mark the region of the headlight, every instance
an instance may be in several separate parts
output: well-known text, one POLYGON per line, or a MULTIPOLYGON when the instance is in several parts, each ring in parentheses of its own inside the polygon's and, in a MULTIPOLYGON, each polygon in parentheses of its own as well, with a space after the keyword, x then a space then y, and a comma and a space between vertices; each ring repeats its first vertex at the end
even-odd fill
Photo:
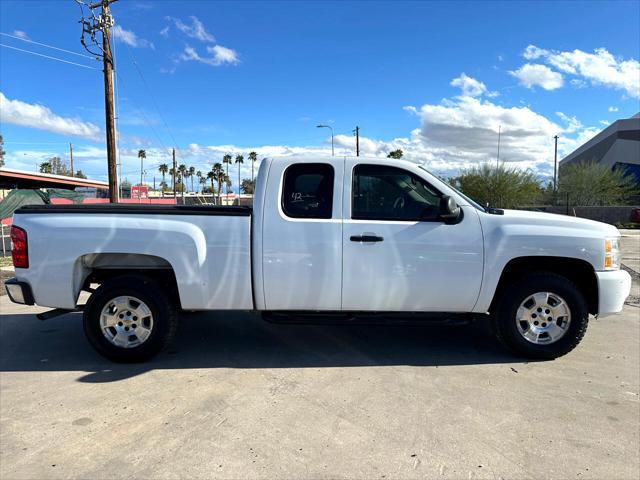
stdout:
POLYGON ((619 238, 615 237, 616 238, 609 238, 605 239, 604 246, 605 253, 604 262, 604 270, 619 270, 620 266, 619 238))

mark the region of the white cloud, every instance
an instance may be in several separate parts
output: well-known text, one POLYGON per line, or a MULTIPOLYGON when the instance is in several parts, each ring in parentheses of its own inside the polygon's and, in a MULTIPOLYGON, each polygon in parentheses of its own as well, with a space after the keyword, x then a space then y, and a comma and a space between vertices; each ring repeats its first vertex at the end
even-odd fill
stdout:
POLYGON ((15 30, 11 33, 16 37, 17 37, 21 39, 29 39, 29 37, 26 32, 19 30, 15 30))
POLYGON ((586 88, 588 84, 587 83, 587 82, 581 79, 580 79, 575 78, 570 80, 570 84, 576 88, 579 89, 586 88))
POLYGON ((194 61, 213 66, 219 66, 225 64, 236 64, 240 62, 239 57, 236 51, 219 45, 207 46, 206 49, 209 56, 201 56, 195 49, 190 46, 186 46, 179 58, 180 60, 187 61, 194 61))
POLYGON ((215 37, 208 32, 201 21, 195 16, 190 16, 191 24, 188 24, 177 18, 171 17, 166 17, 168 20, 172 21, 177 29, 189 37, 198 40, 211 43, 215 42, 215 37))
POLYGON ((135 48, 148 48, 155 49, 154 45, 150 41, 140 38, 132 31, 127 30, 123 29, 120 25, 115 25, 111 31, 115 39, 135 48))
POLYGON ((167 26, 162 29, 161 29, 159 33, 162 37, 167 38, 168 38, 169 32, 169 26, 167 26))
POLYGON ((618 112, 619 110, 619 108, 615 106, 610 106, 608 109, 609 112, 618 112))
POLYGON ((548 67, 544 65, 526 63, 517 70, 508 72, 518 79, 520 84, 528 88, 539 86, 546 90, 552 90, 562 87, 563 83, 563 78, 561 74, 552 70, 548 67))
POLYGON ((640 61, 633 59, 626 60, 615 56, 604 48, 595 49, 592 54, 578 49, 571 51, 559 51, 542 49, 530 44, 525 50, 523 55, 527 60, 540 59, 562 72, 588 80, 593 84, 624 91, 629 97, 640 98, 640 61))
POLYGON ((574 116, 568 116, 561 112, 556 112, 556 113, 566 125, 564 132, 567 133, 573 133, 580 130, 584 128, 583 124, 574 116))
POLYGON ((462 96, 478 97, 487 92, 487 89, 484 83, 466 75, 464 72, 460 76, 454 79, 450 83, 450 85, 461 89, 462 96))
POLYGON ((10 100, 0 91, 0 122, 6 123, 43 130, 63 135, 70 135, 95 140, 100 140, 100 128, 90 122, 84 122, 77 118, 63 117, 55 114, 48 108, 42 105, 36 104, 31 104, 17 100, 10 100))

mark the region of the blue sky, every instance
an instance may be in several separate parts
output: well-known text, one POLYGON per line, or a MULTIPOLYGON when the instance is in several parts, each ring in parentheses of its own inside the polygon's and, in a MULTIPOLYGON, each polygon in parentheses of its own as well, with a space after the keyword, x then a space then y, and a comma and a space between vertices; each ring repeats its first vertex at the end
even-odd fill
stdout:
MULTIPOLYGON (((112 8, 118 30, 114 38, 118 75, 120 148, 124 172, 135 179, 137 148, 147 149, 148 181, 159 163, 167 160, 167 147, 178 147, 179 161, 205 171, 226 152, 315 155, 330 152, 326 130, 315 129, 316 123, 329 123, 335 128, 338 153, 353 154, 352 128, 361 126, 363 153, 380 156, 395 148, 402 148, 410 160, 422 162, 438 173, 447 174, 494 157, 498 127, 503 132, 502 159, 545 176, 552 170, 554 133, 561 135, 560 153, 567 153, 615 119, 631 116, 640 110, 640 2, 215 2, 119 0, 112 8)), ((35 169, 35 164, 55 154, 67 157, 67 142, 73 142, 78 165, 93 178, 106 178, 102 78, 99 62, 13 38, 20 37, 80 53, 80 10, 74 1, 1 1, 0 10, 0 43, 97 68, 87 69, 0 46, 0 118, 8 167, 35 169)))

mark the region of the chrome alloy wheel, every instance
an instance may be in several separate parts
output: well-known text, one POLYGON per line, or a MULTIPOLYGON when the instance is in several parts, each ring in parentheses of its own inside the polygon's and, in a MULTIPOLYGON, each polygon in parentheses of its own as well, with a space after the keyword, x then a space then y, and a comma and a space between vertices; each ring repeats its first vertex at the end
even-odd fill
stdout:
POLYGON ((131 296, 119 296, 107 302, 102 310, 100 317, 100 327, 103 334, 108 341, 114 345, 121 348, 131 348, 136 347, 144 343, 149 337, 153 328, 153 316, 149 307, 143 301, 131 296))
POLYGON ((520 305, 517 311, 515 320, 518 331, 528 342, 541 345, 554 343, 564 336, 568 330, 571 319, 571 313, 567 302, 561 297, 556 294, 549 292, 539 292, 527 297, 520 305))

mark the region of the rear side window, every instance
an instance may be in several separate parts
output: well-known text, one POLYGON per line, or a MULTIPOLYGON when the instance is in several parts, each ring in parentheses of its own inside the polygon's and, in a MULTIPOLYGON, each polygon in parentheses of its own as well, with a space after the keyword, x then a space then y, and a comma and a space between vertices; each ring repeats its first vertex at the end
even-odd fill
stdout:
POLYGON ((282 203, 283 212, 289 217, 296 218, 309 218, 330 219, 332 215, 332 209, 334 178, 334 169, 330 164, 310 163, 302 163, 289 166, 284 173, 284 183, 282 203))

